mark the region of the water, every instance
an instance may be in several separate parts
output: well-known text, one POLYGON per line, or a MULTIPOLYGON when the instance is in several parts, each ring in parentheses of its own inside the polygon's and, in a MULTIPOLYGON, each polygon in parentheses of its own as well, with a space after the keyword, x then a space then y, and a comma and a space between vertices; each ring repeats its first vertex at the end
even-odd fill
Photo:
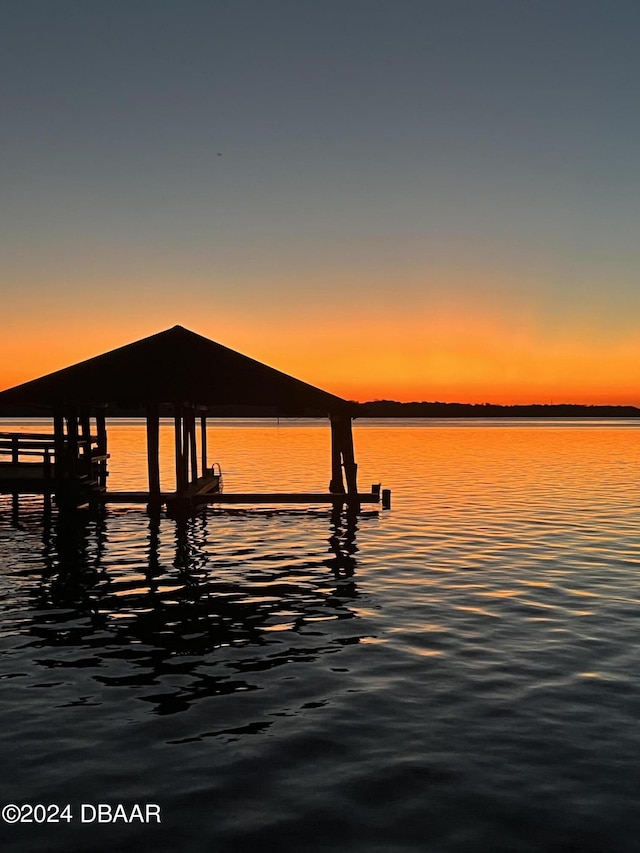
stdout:
MULTIPOLYGON (((640 499, 640 422, 423 422, 358 423, 354 434, 361 486, 380 481, 394 491, 390 512, 366 512, 355 521, 322 508, 215 508, 185 523, 150 519, 140 507, 116 507, 71 523, 55 514, 43 520, 41 501, 23 498, 16 517, 9 498, 0 497, 0 640, 2 800, 13 803, 72 804, 72 823, 0 826, 6 850, 321 851, 632 851, 640 849, 640 726, 640 499), (82 803, 159 804, 162 825, 79 823, 82 803)), ((213 427, 208 435, 212 458, 221 461, 227 490, 325 490, 329 473, 329 428, 302 422, 213 427)), ((144 432, 139 423, 110 424, 111 489, 144 487, 144 432)), ((170 488, 172 439, 167 427, 162 441, 164 485, 170 488)))

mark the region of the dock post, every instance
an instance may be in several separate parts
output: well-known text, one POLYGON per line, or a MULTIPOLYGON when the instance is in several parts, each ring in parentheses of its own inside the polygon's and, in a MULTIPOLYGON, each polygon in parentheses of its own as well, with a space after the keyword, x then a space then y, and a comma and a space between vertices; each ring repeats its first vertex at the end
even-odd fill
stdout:
POLYGON ((342 422, 340 416, 336 415, 330 415, 331 439, 331 479, 328 490, 332 493, 344 493, 345 491, 342 468, 342 422))
MULTIPOLYGON (((103 405, 96 408, 95 413, 97 440, 97 452, 99 456, 106 457, 107 453, 106 411, 106 406, 103 405)), ((107 480, 107 461, 105 457, 98 462, 98 484, 100 488, 106 488, 107 480)))
POLYGON ((159 409, 158 404, 149 404, 147 408, 147 451, 148 471, 149 493, 151 502, 158 499, 160 494, 159 448, 159 409))
POLYGON ((77 472, 79 452, 78 443, 78 426, 77 411, 75 407, 71 406, 68 410, 66 415, 67 425, 68 451, 68 455, 66 467, 69 478, 73 478, 77 472))
POLYGON ((196 423, 195 410, 193 407, 188 410, 188 430, 190 454, 191 476, 191 483, 198 479, 198 465, 197 454, 196 431, 196 423))
POLYGON ((176 487, 176 491, 179 495, 185 490, 187 483, 187 475, 185 466, 186 462, 183 450, 183 418, 182 420, 183 408, 181 403, 175 403, 174 408, 175 449, 176 487))
MULTIPOLYGON (((19 461, 19 441, 18 436, 13 436, 11 442, 11 460, 13 464, 17 464, 19 461)), ((19 509, 19 497, 18 493, 13 493, 12 497, 14 514, 17 522, 17 518, 19 509)))
POLYGON ((357 494, 357 464, 355 463, 352 430, 352 419, 349 417, 343 421, 342 427, 343 431, 342 450, 343 461, 348 494, 357 494))
POLYGON ((51 457, 49 448, 45 448, 43 455, 43 473, 45 481, 51 481, 51 457))
POLYGON ((49 448, 45 448, 43 458, 44 487, 43 500, 43 508, 45 516, 49 515, 52 507, 51 502, 51 485, 52 475, 51 454, 49 448))
POLYGON ((81 457, 82 464, 81 467, 82 473, 86 474, 92 481, 92 468, 91 429, 89 408, 83 407, 80 410, 79 418, 81 438, 81 448, 82 452, 81 457))
POLYGON ((201 453, 202 475, 206 474, 208 465, 207 464, 207 418, 206 414, 202 414, 200 419, 201 431, 201 453))
POLYGON ((189 443, 188 420, 188 406, 184 405, 182 409, 182 459, 184 475, 184 482, 185 488, 189 483, 189 443))
POLYGON ((64 466, 65 447, 64 436, 64 422, 61 408, 57 406, 54 409, 54 467, 53 472, 54 478, 58 483, 62 478, 62 474, 64 466))

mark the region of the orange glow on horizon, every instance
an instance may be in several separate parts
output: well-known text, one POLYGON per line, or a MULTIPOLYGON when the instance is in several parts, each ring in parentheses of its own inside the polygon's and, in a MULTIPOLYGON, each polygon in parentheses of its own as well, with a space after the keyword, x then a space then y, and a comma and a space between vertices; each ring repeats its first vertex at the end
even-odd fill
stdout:
POLYGON ((249 322, 245 313, 237 310, 209 314, 192 310, 179 315, 167 305, 159 304, 143 324, 135 314, 125 319, 118 309, 106 315, 104 325, 59 315, 5 328, 0 349, 0 389, 7 388, 102 353, 180 323, 198 333, 303 380, 348 399, 516 404, 556 403, 640 405, 640 385, 637 367, 640 363, 640 341, 631 337, 596 341, 588 329, 548 331, 531 310, 528 317, 467 305, 464 313, 458 305, 423 307, 412 313, 389 302, 384 311, 378 306, 337 315, 333 305, 304 315, 304 321, 291 309, 249 322))

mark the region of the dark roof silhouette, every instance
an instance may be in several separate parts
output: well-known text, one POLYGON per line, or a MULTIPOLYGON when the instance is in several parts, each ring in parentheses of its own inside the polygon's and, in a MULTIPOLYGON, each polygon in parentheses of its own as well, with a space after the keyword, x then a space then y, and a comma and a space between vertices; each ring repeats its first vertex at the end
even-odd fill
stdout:
POLYGON ((350 405, 347 401, 279 371, 197 334, 180 326, 175 327, 7 390, 0 393, 0 405, 39 406, 53 406, 59 404, 91 405, 111 403, 124 407, 145 404, 186 402, 213 406, 264 407, 273 413, 290 414, 326 414, 343 410, 350 405))

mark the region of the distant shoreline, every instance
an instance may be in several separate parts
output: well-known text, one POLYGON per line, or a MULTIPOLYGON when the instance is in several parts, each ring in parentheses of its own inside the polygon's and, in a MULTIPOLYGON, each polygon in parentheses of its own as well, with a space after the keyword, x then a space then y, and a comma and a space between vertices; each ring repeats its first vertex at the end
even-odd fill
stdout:
POLYGON ((563 404, 540 404, 522 405, 476 404, 429 402, 410 402, 406 403, 384 400, 357 404, 357 416, 381 418, 388 417, 400 418, 404 417, 447 418, 570 418, 574 417, 589 418, 640 418, 640 408, 632 406, 563 404))

